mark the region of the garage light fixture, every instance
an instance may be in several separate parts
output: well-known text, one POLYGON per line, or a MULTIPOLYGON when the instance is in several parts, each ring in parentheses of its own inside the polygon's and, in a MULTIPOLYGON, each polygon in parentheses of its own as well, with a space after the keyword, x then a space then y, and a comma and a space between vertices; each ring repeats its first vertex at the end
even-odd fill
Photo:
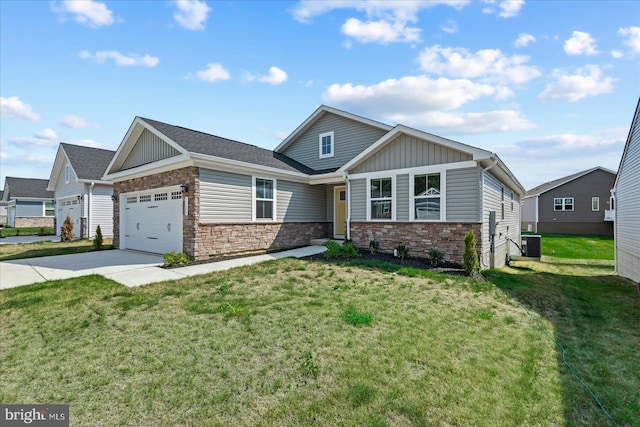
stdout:
POLYGON ((184 184, 182 184, 181 186, 180 184, 180 188, 182 192, 182 193, 186 193, 188 190, 188 185, 184 184))
POLYGON ((78 201, 81 201, 83 197, 82 195, 78 195, 77 198, 78 201))

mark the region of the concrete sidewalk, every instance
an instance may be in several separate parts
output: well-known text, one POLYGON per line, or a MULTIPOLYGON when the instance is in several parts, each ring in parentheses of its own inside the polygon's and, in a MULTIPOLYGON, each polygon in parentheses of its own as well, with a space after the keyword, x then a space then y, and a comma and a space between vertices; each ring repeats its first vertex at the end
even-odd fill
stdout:
POLYGON ((60 242, 60 236, 52 235, 44 236, 40 236, 34 235, 32 236, 16 236, 6 237, 0 238, 0 244, 13 244, 30 243, 47 241, 60 242))
POLYGON ((69 255, 65 255, 0 262, 0 289, 5 289, 52 280, 66 279, 94 274, 98 274, 129 287, 134 287, 162 281, 175 280, 192 276, 226 270, 231 268, 249 265, 265 261, 289 257, 300 258, 324 252, 327 248, 323 246, 310 246, 301 248, 268 254, 245 257, 172 269, 164 269, 160 267, 163 262, 163 256, 132 251, 112 250, 69 255))

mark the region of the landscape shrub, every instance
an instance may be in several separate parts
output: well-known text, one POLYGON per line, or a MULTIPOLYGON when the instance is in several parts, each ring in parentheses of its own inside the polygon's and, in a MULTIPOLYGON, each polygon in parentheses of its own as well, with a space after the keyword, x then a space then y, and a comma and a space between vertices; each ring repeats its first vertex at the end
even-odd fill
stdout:
POLYGON ((351 258, 360 257, 361 255, 357 248, 354 245, 350 240, 349 242, 345 243, 341 248, 341 255, 346 258, 351 258))
POLYGON ((369 244, 369 247, 372 255, 378 252, 379 250, 380 242, 376 240, 371 240, 369 244))
POLYGON ((61 231, 60 238, 62 242, 68 242, 72 241, 74 237, 73 222, 70 216, 68 214, 65 219, 61 228, 61 231))
POLYGON ((431 264, 435 267, 437 267, 443 264, 444 262, 444 255, 441 251, 436 248, 433 248, 429 250, 429 256, 431 264))
POLYGON ((169 252, 163 253, 164 263, 164 267, 171 267, 177 265, 189 264, 189 260, 186 254, 182 253, 183 252, 178 253, 173 251, 169 252))
POLYGON ((333 240, 328 240, 324 242, 324 246, 328 248, 327 249, 324 253, 323 251, 323 257, 327 259, 332 258, 337 258, 341 256, 341 247, 339 243, 333 240))
POLYGON ((401 243, 396 246, 394 251, 394 255, 402 260, 406 259, 409 255, 410 250, 411 248, 407 245, 401 243))
POLYGON ((95 235, 93 240, 93 244, 96 250, 101 250, 103 247, 103 236, 102 234, 100 225, 98 225, 96 229, 95 235))
POLYGON ((471 276, 476 275, 479 271, 479 261, 478 256, 476 250, 476 238, 473 229, 465 235, 464 242, 464 249, 462 263, 464 269, 467 274, 471 276))

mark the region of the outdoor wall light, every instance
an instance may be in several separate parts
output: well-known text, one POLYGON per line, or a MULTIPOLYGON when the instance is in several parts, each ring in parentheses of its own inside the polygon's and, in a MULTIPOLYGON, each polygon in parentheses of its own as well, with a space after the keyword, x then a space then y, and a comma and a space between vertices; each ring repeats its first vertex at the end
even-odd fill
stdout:
POLYGON ((188 190, 188 186, 189 185, 184 184, 180 185, 180 186, 182 193, 186 193, 188 190))
POLYGON ((78 195, 77 198, 78 201, 81 201, 83 197, 82 195, 78 195))

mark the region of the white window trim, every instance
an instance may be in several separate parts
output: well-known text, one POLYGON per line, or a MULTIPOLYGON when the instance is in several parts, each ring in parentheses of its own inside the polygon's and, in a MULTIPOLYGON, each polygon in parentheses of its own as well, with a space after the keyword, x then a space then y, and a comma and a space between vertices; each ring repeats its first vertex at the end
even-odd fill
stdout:
POLYGON ((332 132, 321 133, 319 136, 319 159, 335 157, 334 156, 335 150, 335 146, 334 131, 330 131, 332 132), (328 136, 332 137, 331 138, 331 152, 328 154, 323 154, 322 149, 322 141, 323 137, 327 137, 328 136))
POLYGON ((409 178, 409 197, 410 201, 409 212, 409 218, 411 222, 445 222, 446 218, 446 170, 441 166, 437 166, 436 168, 430 167, 425 168, 422 170, 410 173, 409 178), (435 174, 440 173, 440 219, 436 220, 424 219, 415 219, 415 175, 424 175, 435 174))
POLYGON ((65 182, 67 185, 70 181, 70 165, 68 164, 66 165, 65 166, 65 182))
POLYGON ((252 222, 273 222, 277 221, 277 179, 270 177, 253 175, 252 178, 252 222), (256 179, 260 179, 269 180, 273 181, 273 199, 258 199, 256 196, 256 179), (273 214, 273 219, 261 218, 257 218, 257 211, 256 202, 261 200, 270 200, 273 202, 273 206, 272 210, 273 214))
POLYGON ((367 221, 376 222, 392 222, 396 220, 397 193, 396 184, 396 175, 388 173, 381 172, 379 173, 369 175, 366 180, 366 215, 367 221), (382 179, 386 178, 391 178, 391 183, 392 195, 390 198, 374 199, 375 200, 391 200, 391 219, 371 219, 371 179, 382 179))
POLYGON ((42 217, 47 217, 47 218, 56 216, 56 209, 55 202, 53 201, 49 202, 53 204, 53 215, 47 216, 46 213, 46 201, 43 201, 42 204, 42 217))
POLYGON ((592 211, 596 212, 600 211, 600 202, 599 197, 592 197, 591 204, 592 211), (597 209, 595 209, 593 208, 594 204, 594 201, 597 201, 597 209))
POLYGON ((570 212, 575 210, 575 198, 573 197, 554 197, 553 205, 554 209, 554 212, 564 212, 562 211, 570 212), (556 210, 555 207, 555 199, 562 199, 562 209, 556 210), (572 200, 571 209, 566 209, 565 199, 570 199, 572 200))

